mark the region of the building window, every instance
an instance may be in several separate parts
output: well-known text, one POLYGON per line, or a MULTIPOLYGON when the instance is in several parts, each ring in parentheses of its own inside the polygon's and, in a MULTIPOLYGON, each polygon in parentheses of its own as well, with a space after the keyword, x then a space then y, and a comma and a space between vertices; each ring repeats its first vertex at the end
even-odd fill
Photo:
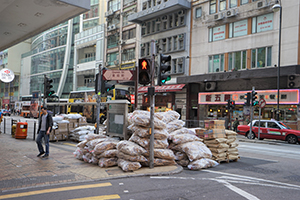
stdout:
POLYGON ((217 55, 209 56, 209 67, 208 71, 211 73, 212 72, 223 72, 224 70, 224 54, 219 54, 221 55, 217 55))
POLYGON ((209 29, 209 42, 221 40, 225 39, 225 25, 221 25, 223 26, 220 26, 212 28, 209 29))
POLYGON ((254 68, 260 68, 268 66, 271 66, 272 56, 272 47, 261 47, 263 48, 252 49, 251 52, 251 67, 254 68))
POLYGON ((237 52, 229 53, 228 58, 228 70, 231 71, 237 71, 242 69, 246 69, 247 59, 247 52, 245 51, 241 51, 237 52))
POLYGON ((107 38, 107 48, 112 48, 117 46, 119 39, 118 35, 112 34, 113 35, 109 35, 107 38))
POLYGON ((216 0, 210 0, 210 14, 212 14, 216 13, 216 9, 217 3, 216 5, 216 0))
POLYGON ((125 40, 131 39, 136 37, 136 28, 131 29, 126 31, 123 31, 122 35, 122 39, 125 40))
POLYGON ((195 16, 196 18, 200 18, 202 15, 202 7, 199 7, 195 9, 195 16))
POLYGON ((229 7, 232 8, 237 7, 237 3, 239 3, 237 1, 239 0, 229 0, 229 7))
POLYGON ((219 10, 222 11, 226 10, 226 0, 220 0, 219 6, 219 10))
POLYGON ((240 0, 240 4, 243 5, 249 3, 249 0, 240 0))
POLYGON ((248 21, 246 18, 245 20, 237 21, 239 22, 230 23, 229 26, 229 38, 243 36, 243 35, 247 35, 248 31, 248 21))
POLYGON ((273 13, 269 13, 271 14, 261 15, 263 16, 253 17, 252 20, 252 33, 257 33, 267 31, 273 30, 273 13))
POLYGON ((118 52, 113 53, 107 54, 107 64, 108 66, 115 65, 114 62, 114 61, 118 61, 118 54, 119 56, 118 52))
POLYGON ((134 60, 135 58, 135 48, 130 48, 132 49, 127 49, 123 50, 122 57, 122 61, 127 61, 134 60))
POLYGON ((184 61, 185 61, 184 57, 179 58, 173 59, 172 58, 172 63, 171 67, 172 65, 171 72, 173 74, 177 74, 184 73, 184 61))

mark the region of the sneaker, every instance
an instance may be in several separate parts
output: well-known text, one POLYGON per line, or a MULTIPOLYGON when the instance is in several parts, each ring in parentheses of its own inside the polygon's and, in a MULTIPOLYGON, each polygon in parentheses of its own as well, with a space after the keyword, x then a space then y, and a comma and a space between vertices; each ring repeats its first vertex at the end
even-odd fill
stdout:
POLYGON ((50 155, 46 154, 41 157, 43 158, 48 158, 49 156, 50 155))
POLYGON ((46 152, 41 152, 43 153, 40 153, 36 156, 39 157, 45 153, 46 152))

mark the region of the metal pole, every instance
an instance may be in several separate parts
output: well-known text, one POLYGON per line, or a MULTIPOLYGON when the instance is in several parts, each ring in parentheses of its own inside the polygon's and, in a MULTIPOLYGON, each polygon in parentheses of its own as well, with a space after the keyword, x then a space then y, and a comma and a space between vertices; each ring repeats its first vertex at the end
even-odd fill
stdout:
POLYGON ((34 121, 34 131, 33 140, 35 140, 36 128, 36 121, 34 121))
POLYGON ((260 139, 260 126, 261 112, 261 108, 259 105, 259 120, 258 133, 258 139, 260 139))
MULTIPOLYGON (((253 108, 252 101, 253 103, 252 98, 253 100, 252 93, 254 92, 251 92, 251 97, 250 102, 251 100, 250 105, 250 128, 249 132, 250 136, 252 132, 252 127, 253 113, 253 108)), ((252 87, 252 91, 255 90, 255 87, 252 87)), ((249 136, 248 138, 250 139, 249 136)))
POLYGON ((101 96, 101 86, 102 74, 102 70, 101 66, 103 65, 99 64, 98 73, 99 71, 98 76, 98 82, 96 83, 97 85, 98 91, 95 92, 98 92, 97 97, 97 105, 96 110, 97 108, 96 117, 96 124, 97 122, 96 134, 99 134, 100 118, 99 119, 100 114, 100 110, 101 96))
POLYGON ((154 71, 155 51, 155 40, 152 39, 151 42, 151 59, 152 63, 151 70, 151 85, 148 89, 148 93, 150 97, 150 107, 151 105, 150 112, 150 131, 149 129, 150 137, 150 155, 149 159, 150 161, 149 166, 150 168, 154 168, 154 113, 155 101, 155 97, 154 92, 155 94, 154 79, 154 71))
POLYGON ((281 47, 281 32, 282 16, 282 6, 280 6, 280 10, 279 27, 279 38, 278 55, 278 60, 277 77, 277 90, 278 88, 277 97, 277 121, 281 120, 279 118, 279 110, 280 112, 279 108, 280 94, 280 63, 281 47))

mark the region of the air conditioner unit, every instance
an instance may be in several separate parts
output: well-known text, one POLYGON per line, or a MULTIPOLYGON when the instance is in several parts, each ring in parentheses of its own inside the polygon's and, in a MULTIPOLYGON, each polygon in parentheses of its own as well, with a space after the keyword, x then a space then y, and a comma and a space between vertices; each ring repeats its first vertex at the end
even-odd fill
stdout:
POLYGON ((233 10, 229 10, 226 12, 226 16, 229 17, 233 17, 237 15, 237 10, 235 9, 231 9, 233 10))
MULTIPOLYGON (((258 9, 264 8, 268 6, 268 3, 265 1, 258 1, 260 2, 256 2, 258 3, 256 4, 258 9)), ((270 1, 270 3, 271 3, 271 2, 270 1)))
POLYGON ((184 38, 184 34, 180 34, 178 37, 179 40, 183 40, 184 38))
POLYGON ((105 17, 107 17, 113 14, 113 10, 108 10, 110 11, 105 12, 105 17))
POLYGON ((107 31, 110 31, 111 30, 111 26, 107 26, 107 31))
POLYGON ((125 41, 124 40, 120 40, 117 42, 121 45, 125 43, 125 41))
POLYGON ((183 64, 183 58, 179 58, 178 60, 178 64, 183 64))
POLYGON ((221 13, 214 15, 214 20, 222 20, 224 17, 224 13, 221 13))
POLYGON ((289 75, 287 81, 287 87, 290 88, 299 88, 300 86, 300 76, 298 75, 289 75))
POLYGON ((119 62, 120 61, 116 60, 114 62, 115 65, 119 64, 119 62))
POLYGON ((215 90, 217 85, 216 82, 206 82, 205 85, 205 91, 214 91, 215 90))
POLYGON ((111 24, 110 30, 112 30, 116 29, 116 25, 114 23, 112 26, 111 24))
POLYGON ((180 10, 179 12, 178 10, 178 15, 184 15, 185 14, 185 10, 180 10))

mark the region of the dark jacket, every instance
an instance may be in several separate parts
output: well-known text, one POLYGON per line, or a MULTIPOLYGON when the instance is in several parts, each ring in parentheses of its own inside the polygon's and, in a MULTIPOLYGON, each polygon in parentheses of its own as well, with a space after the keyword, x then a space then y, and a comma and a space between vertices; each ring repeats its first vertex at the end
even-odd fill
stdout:
MULTIPOLYGON (((50 126, 51 127, 50 132, 52 131, 53 121, 52 117, 48 112, 47 116, 46 125, 46 132, 50 126)), ((38 134, 41 128, 42 118, 43 114, 42 114, 39 121, 38 134)))

